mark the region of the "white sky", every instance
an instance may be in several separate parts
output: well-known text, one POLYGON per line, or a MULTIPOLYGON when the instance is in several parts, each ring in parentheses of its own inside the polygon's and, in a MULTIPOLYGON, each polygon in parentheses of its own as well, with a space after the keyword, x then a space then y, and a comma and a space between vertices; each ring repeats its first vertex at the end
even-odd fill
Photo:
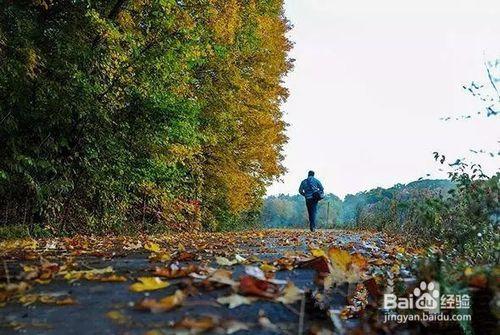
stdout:
POLYGON ((498 171, 498 159, 469 153, 469 149, 483 148, 498 151, 500 118, 480 116, 470 120, 441 122, 440 117, 473 114, 479 110, 477 100, 463 91, 462 86, 474 81, 486 83, 484 59, 500 58, 500 0, 414 0, 285 0, 286 15, 294 25, 289 38, 296 43, 290 57, 296 59, 295 68, 285 80, 291 96, 283 106, 286 121, 290 123, 287 133, 290 139, 285 149, 287 173, 280 182, 269 187, 268 194, 297 193, 298 185, 309 169, 313 169, 327 190, 340 196, 380 186, 388 187, 400 182, 406 183, 430 173, 433 178, 443 177, 432 157, 432 151, 439 151, 451 158, 470 157, 483 164, 488 172, 498 171))

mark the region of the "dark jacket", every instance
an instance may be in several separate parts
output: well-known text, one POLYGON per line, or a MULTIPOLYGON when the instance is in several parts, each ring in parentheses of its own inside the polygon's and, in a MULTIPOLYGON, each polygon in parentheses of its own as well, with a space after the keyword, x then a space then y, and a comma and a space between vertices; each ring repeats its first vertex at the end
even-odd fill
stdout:
POLYGON ((319 190, 322 194, 324 190, 322 185, 320 181, 312 176, 311 176, 301 182, 299 189, 299 193, 305 197, 307 199, 312 199, 314 191, 315 192, 319 190))

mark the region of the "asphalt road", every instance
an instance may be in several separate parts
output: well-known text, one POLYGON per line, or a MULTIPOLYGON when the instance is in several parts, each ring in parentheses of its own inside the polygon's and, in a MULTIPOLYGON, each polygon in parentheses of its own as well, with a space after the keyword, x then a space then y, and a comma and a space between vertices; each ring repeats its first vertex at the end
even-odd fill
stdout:
MULTIPOLYGON (((225 322, 232 320, 246 324, 248 329, 235 332, 237 334, 304 334, 313 333, 320 329, 326 334, 334 330, 331 320, 308 299, 287 305, 273 301, 259 300, 249 305, 244 305, 231 309, 216 302, 217 297, 230 295, 231 291, 229 287, 212 290, 202 290, 189 296, 183 305, 168 312, 158 313, 138 310, 132 306, 142 297, 160 298, 174 293, 176 289, 186 286, 186 278, 169 279, 170 286, 159 290, 138 293, 128 290, 135 278, 142 276, 151 276, 153 267, 162 264, 148 260, 149 253, 142 249, 122 254, 118 253, 101 257, 85 254, 78 257, 78 263, 88 268, 101 268, 112 266, 116 274, 125 276, 129 279, 125 282, 101 282, 81 280, 71 282, 63 278, 56 277, 50 283, 35 285, 29 293, 70 295, 76 300, 76 304, 60 306, 56 305, 36 303, 26 306, 15 301, 9 302, 0 310, 0 334, 52 334, 56 335, 85 334, 147 334, 175 334, 190 333, 185 329, 172 329, 172 325, 187 316, 195 318, 210 316, 217 320, 225 322), (261 322, 263 314, 274 326, 268 327, 261 322), (108 316, 111 310, 116 317, 108 316)), ((324 231, 312 234, 298 231, 285 234, 270 232, 259 238, 248 236, 240 238, 236 234, 234 243, 225 250, 224 241, 208 243, 215 249, 195 250, 198 259, 209 260, 213 253, 225 255, 229 258, 236 252, 246 258, 252 257, 272 261, 286 255, 295 254, 307 254, 310 246, 341 245, 356 245, 358 249, 366 245, 382 244, 380 236, 374 235, 368 242, 356 233, 344 233, 332 231, 324 231)), ((316 287, 314 280, 315 270, 301 267, 276 272, 276 278, 291 281, 298 287, 311 293, 316 287)), ((7 260, 10 276, 14 277, 19 273, 20 263, 11 257, 7 260)), ((332 308, 341 309, 346 303, 346 296, 339 294, 331 300, 332 308)), ((238 280, 244 271, 244 265, 235 265, 227 268, 233 271, 233 279, 238 280)), ((360 329, 360 323, 356 319, 342 322, 346 329, 360 329)), ((204 333, 221 333, 221 329, 214 328, 204 333)), ((198 264, 200 260, 191 260, 180 264, 198 264)), ((212 261, 211 266, 221 267, 212 261)), ((30 264, 30 261, 24 260, 23 264, 30 264)), ((192 241, 192 246, 196 245, 197 241, 192 241)), ((185 249, 190 252, 190 245, 185 249)), ((53 257, 61 256, 53 253, 53 257)))

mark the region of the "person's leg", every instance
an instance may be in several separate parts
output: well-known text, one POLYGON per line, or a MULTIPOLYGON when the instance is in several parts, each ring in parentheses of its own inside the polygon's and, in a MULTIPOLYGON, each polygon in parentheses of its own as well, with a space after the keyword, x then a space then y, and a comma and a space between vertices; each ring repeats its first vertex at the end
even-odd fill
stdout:
POLYGON ((311 232, 313 228, 312 223, 313 217, 312 215, 313 211, 312 207, 313 201, 312 199, 306 199, 306 205, 308 213, 308 217, 310 225, 311 232))
POLYGON ((310 219, 311 231, 315 231, 316 227, 316 221, 317 209, 318 201, 314 200, 311 200, 311 210, 310 219))

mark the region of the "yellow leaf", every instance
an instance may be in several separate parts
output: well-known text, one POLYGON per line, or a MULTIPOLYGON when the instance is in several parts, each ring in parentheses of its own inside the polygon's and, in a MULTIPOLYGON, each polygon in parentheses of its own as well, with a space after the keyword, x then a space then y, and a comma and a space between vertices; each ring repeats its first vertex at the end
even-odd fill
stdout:
POLYGON ((320 249, 311 249, 310 251, 312 255, 312 256, 317 257, 322 257, 320 256, 327 257, 326 252, 325 254, 324 250, 320 249))
POLYGON ((146 291, 155 290, 167 287, 169 283, 165 281, 163 281, 158 277, 139 277, 138 280, 139 282, 135 283, 130 286, 130 290, 134 292, 141 292, 146 291))
POLYGON ((127 278, 123 276, 114 274, 110 274, 110 275, 101 277, 97 280, 99 281, 104 282, 123 282, 127 281, 127 278))
POLYGON ((347 271, 352 260, 351 261, 351 256, 347 251, 337 248, 333 247, 328 250, 328 255, 333 264, 337 266, 342 270, 347 271))
POLYGON ((398 247, 395 247, 395 251, 399 253, 403 253, 405 252, 405 248, 400 246, 396 246, 398 247))
POLYGON ((34 303, 38 301, 38 302, 46 304, 67 305, 71 305, 77 303, 71 296, 66 296, 58 297, 58 295, 50 294, 28 294, 20 297, 19 300, 20 303, 26 306, 34 303))
POLYGON ((120 324, 126 323, 128 319, 127 318, 121 311, 115 310, 111 310, 106 313, 106 316, 110 319, 120 324))
POLYGON ((20 297, 19 298, 19 303, 20 303, 26 306, 35 303, 38 299, 38 295, 36 294, 27 294, 20 297))
POLYGON ((283 295, 276 299, 278 301, 283 303, 284 304, 292 304, 299 300, 301 300, 303 296, 304 291, 295 286, 293 282, 289 282, 283 291, 283 295))
POLYGON ((49 295, 42 295, 44 294, 40 295, 39 296, 38 298, 41 303, 50 304, 55 303, 56 301, 56 297, 49 295))
POLYGON ((264 263, 260 265, 260 269, 265 272, 273 272, 277 270, 278 269, 274 266, 266 263, 264 263))
POLYGON ((136 304, 136 308, 150 310, 151 312, 156 313, 168 311, 181 304, 182 304, 186 297, 183 291, 179 290, 175 290, 177 291, 173 294, 163 298, 158 301, 155 299, 151 299, 147 298, 142 300, 136 304))
POLYGON ((185 317, 176 323, 172 326, 177 329, 185 329, 189 330, 189 334, 197 334, 206 332, 206 331, 215 327, 217 321, 215 317, 209 316, 203 316, 199 318, 193 318, 189 316, 183 316, 185 317))
POLYGON ((384 265, 388 263, 387 261, 381 258, 377 258, 371 261, 374 264, 379 266, 384 265))
POLYGON ((160 330, 155 329, 147 331, 144 335, 164 335, 164 333, 160 330))
POLYGON ((157 253, 161 251, 161 247, 158 244, 151 242, 144 245, 144 249, 149 250, 147 251, 155 252, 157 253))
POLYGON ((68 280, 76 280, 84 278, 84 279, 91 280, 97 275, 99 275, 113 272, 113 268, 111 266, 107 266, 109 267, 98 269, 87 270, 77 271, 69 271, 65 273, 61 272, 62 275, 64 273, 64 278, 68 280))
POLYGON ((171 260, 171 256, 169 253, 165 252, 161 251, 163 252, 152 252, 150 256, 149 257, 150 261, 162 262, 166 262, 170 260, 171 260))
POLYGON ((400 270, 400 266, 398 264, 394 264, 391 268, 390 271, 395 274, 399 274, 400 270))

